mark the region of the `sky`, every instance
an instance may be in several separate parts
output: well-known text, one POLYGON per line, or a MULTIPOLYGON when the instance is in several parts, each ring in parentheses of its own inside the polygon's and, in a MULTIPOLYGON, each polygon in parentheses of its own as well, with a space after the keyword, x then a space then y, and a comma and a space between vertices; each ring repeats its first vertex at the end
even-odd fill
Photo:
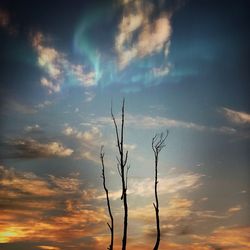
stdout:
POLYGON ((107 225, 109 219, 101 176, 100 147, 104 145, 106 177, 115 223, 115 249, 121 248, 123 210, 121 198, 121 182, 117 168, 116 156, 118 152, 115 135, 115 129, 110 115, 111 105, 119 127, 121 120, 121 104, 125 97, 125 119, 124 146, 128 153, 129 174, 128 181, 128 198, 129 212, 127 249, 149 250, 153 248, 156 234, 154 206, 154 157, 150 142, 155 134, 169 130, 165 148, 160 152, 159 163, 158 186, 160 209, 161 237, 160 249, 214 250, 219 249, 242 250, 250 249, 249 179, 250 114, 249 95, 250 91, 249 58, 249 1, 173 0, 46 1, 21 1, 1 0, 0 5, 0 116, 0 249, 9 250, 81 250, 88 249, 99 250, 108 248, 110 235, 107 225))

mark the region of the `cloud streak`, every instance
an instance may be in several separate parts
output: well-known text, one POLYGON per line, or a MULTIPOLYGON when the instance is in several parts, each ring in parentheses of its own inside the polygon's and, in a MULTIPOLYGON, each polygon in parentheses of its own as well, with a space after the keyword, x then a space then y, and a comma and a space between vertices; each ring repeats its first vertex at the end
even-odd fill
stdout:
MULTIPOLYGON (((160 116, 138 115, 128 114, 130 113, 126 114, 126 125, 132 127, 142 129, 149 129, 170 128, 176 128, 191 129, 199 131, 207 131, 225 134, 234 134, 237 132, 234 128, 222 126, 223 127, 211 127, 195 123, 172 119, 165 117, 160 116)), ((92 119, 92 124, 112 125, 112 120, 108 117, 98 117, 94 119, 92 119)))
POLYGON ((50 142, 46 143, 41 143, 31 138, 26 138, 28 139, 18 139, 12 140, 7 142, 6 145, 8 149, 6 153, 6 157, 11 158, 24 158, 26 159, 41 158, 66 157, 71 156, 74 151, 70 148, 68 148, 62 145, 62 143, 55 141, 50 142))
MULTIPOLYGON (((192 190, 197 188, 201 185, 201 181, 202 175, 201 175, 194 173, 186 173, 176 176, 170 176, 159 178, 159 182, 160 184, 158 188, 158 191, 159 195, 170 194, 175 194, 183 191, 192 190)), ((129 195, 134 196, 148 197, 153 196, 154 188, 153 189, 154 181, 152 178, 146 178, 142 179, 130 178, 129 188, 128 193, 129 195)), ((120 195, 120 191, 111 191, 109 195, 111 199, 115 200, 120 198, 121 194, 120 195)), ((102 196, 98 198, 105 198, 105 196, 102 196)))
POLYGON ((228 108, 223 107, 218 110, 231 122, 237 125, 249 125, 250 123, 250 114, 245 112, 240 111, 236 111, 228 108))

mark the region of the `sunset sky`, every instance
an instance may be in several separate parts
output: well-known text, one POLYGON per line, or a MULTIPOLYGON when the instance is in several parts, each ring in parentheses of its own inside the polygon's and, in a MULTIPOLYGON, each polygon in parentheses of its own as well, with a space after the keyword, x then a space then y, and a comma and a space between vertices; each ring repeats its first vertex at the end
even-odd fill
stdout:
POLYGON ((101 176, 100 147, 104 144, 107 186, 110 192, 111 204, 115 221, 115 249, 121 249, 123 209, 121 198, 121 183, 117 169, 115 132, 110 113, 111 103, 119 126, 122 101, 125 97, 125 147, 129 152, 128 202, 129 206, 128 250, 150 250, 154 247, 156 229, 155 225, 153 180, 154 176, 154 162, 151 141, 155 133, 168 130, 167 146, 160 152, 159 167, 159 198, 162 235, 160 250, 213 250, 218 249, 243 250, 250 249, 250 159, 249 155, 250 143, 250 76, 249 1, 183 0, 132 0, 16 1, 0 0, 0 115, 0 249, 9 250, 100 250, 107 249, 109 242, 108 216, 101 176))

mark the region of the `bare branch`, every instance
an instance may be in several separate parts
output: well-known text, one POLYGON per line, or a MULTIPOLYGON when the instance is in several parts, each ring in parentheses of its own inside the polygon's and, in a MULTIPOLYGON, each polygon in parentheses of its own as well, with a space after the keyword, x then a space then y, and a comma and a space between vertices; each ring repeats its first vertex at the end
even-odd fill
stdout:
POLYGON ((126 177, 125 185, 127 191, 128 183, 128 174, 130 167, 130 165, 128 165, 126 169, 126 174, 125 179, 126 177))
POLYGON ((119 158, 116 156, 116 159, 119 165, 121 166, 121 162, 119 158))
POLYGON ((112 101, 111 104, 111 115, 115 128, 116 136, 117 140, 117 144, 120 154, 121 152, 121 148, 119 136, 118 129, 115 117, 114 116, 112 106, 112 101))
POLYGON ((122 177, 121 170, 120 171, 120 166, 117 162, 117 166, 118 172, 120 176, 121 177, 122 177))
POLYGON ((124 214, 123 229, 122 250, 126 250, 127 238, 128 215, 127 192, 127 184, 128 172, 128 168, 125 170, 128 158, 128 152, 127 150, 125 154, 124 151, 124 131, 125 113, 124 115, 125 109, 125 98, 123 98, 122 107, 122 116, 121 121, 120 134, 119 135, 117 123, 113 113, 112 107, 112 103, 111 106, 111 115, 115 128, 116 137, 119 153, 119 159, 117 156, 117 160, 118 164, 117 166, 120 177, 121 175, 122 187, 122 191, 121 200, 123 200, 124 214))
POLYGON ((100 155, 101 162, 102 166, 102 171, 103 187, 105 191, 106 195, 106 200, 109 214, 111 222, 111 226, 109 223, 107 223, 111 233, 110 246, 106 249, 113 250, 114 234, 114 222, 112 213, 110 203, 109 196, 109 192, 106 186, 106 182, 105 171, 104 157, 105 153, 103 151, 104 146, 101 146, 100 155))
POLYGON ((126 166, 128 157, 128 151, 126 151, 126 153, 124 163, 123 165, 126 166))
POLYGON ((153 250, 158 250, 160 242, 160 238, 161 234, 160 229, 159 207, 159 203, 157 190, 158 180, 158 156, 161 151, 166 145, 165 141, 166 141, 167 138, 169 133, 167 129, 166 133, 161 132, 160 134, 155 134, 155 135, 152 139, 152 149, 154 153, 155 163, 155 182, 154 186, 155 196, 155 203, 153 203, 154 209, 155 207, 156 225, 157 229, 155 246, 154 246, 153 250))

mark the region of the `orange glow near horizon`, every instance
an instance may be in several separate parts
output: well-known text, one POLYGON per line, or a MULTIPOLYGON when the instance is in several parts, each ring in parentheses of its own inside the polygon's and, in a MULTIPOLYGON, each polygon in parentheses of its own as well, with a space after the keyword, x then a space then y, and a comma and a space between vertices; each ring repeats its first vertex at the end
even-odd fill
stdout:
POLYGON ((6 243, 13 242, 17 239, 24 238, 26 237, 26 233, 19 227, 11 226, 6 228, 2 231, 0 233, 0 243, 6 243))

